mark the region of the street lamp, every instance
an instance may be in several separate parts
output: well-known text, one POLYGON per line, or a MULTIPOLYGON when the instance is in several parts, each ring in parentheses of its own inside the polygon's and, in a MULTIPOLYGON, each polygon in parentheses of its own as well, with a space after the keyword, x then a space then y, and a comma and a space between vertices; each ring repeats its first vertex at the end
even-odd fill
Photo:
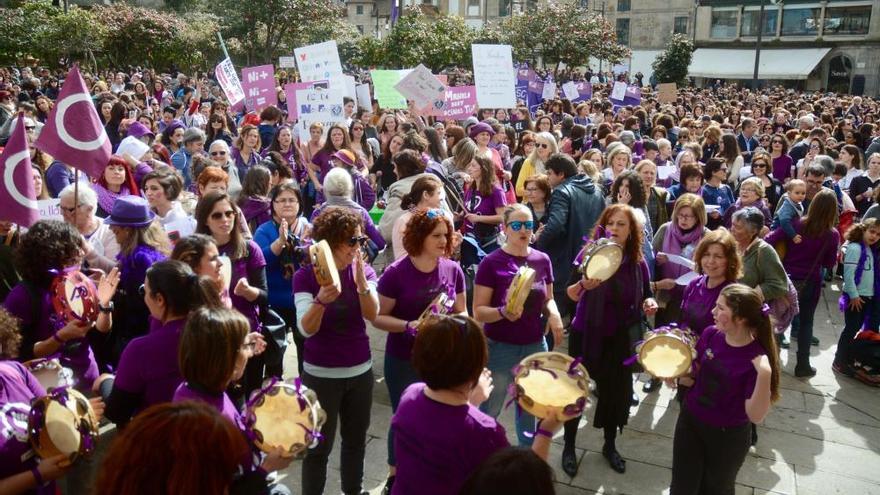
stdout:
MULTIPOLYGON (((761 0, 759 15, 758 31, 756 43, 755 62, 753 74, 752 87, 753 91, 758 91, 759 64, 763 29, 765 20, 765 0, 761 0)), ((770 3, 774 6, 782 3, 782 0, 770 0, 770 3)))

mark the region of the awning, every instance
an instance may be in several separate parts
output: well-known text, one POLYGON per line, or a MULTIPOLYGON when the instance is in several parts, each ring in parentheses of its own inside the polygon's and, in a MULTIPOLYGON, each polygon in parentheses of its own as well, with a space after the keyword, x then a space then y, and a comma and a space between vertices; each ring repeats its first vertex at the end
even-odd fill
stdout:
MULTIPOLYGON (((755 51, 751 49, 724 49, 702 48, 695 50, 689 70, 689 76, 716 79, 752 79, 754 70, 755 51)), ((760 56, 759 79, 806 79, 813 70, 829 52, 832 48, 805 48, 801 49, 762 49, 760 56)))

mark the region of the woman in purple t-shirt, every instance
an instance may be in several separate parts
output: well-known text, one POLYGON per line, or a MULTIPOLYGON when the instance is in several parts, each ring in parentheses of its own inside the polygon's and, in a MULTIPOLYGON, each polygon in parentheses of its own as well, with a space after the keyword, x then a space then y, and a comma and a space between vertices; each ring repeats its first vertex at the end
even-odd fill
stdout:
MULTIPOLYGON (((405 388, 419 380, 410 360, 412 346, 416 336, 420 316, 438 295, 445 294, 450 304, 444 309, 451 313, 466 314, 465 280, 463 272, 458 263, 451 261, 453 226, 441 209, 419 209, 412 212, 406 226, 403 238, 403 247, 408 254, 387 267, 378 283, 380 307, 374 325, 381 330, 388 332, 384 369, 385 377, 393 412, 397 409, 400 398, 405 388)), ((394 482, 396 466, 393 429, 388 435, 388 449, 389 479, 385 485, 390 487, 394 482)))
MULTIPOLYGON (((596 381, 598 400, 595 408, 594 427, 604 429, 604 444, 602 452, 612 469, 620 473, 625 473, 626 463, 616 448, 616 435, 627 424, 633 397, 632 368, 624 363, 632 354, 634 335, 641 335, 645 317, 657 312, 657 304, 652 295, 648 269, 642 250, 643 232, 632 208, 628 205, 617 203, 606 208, 597 222, 593 238, 606 237, 623 248, 623 261, 613 276, 605 281, 581 278, 567 288, 567 295, 578 304, 571 324, 572 332, 583 332, 583 358, 591 377, 596 381)), ((577 429, 566 427, 563 465, 568 471, 567 463, 576 473, 577 465, 573 455, 577 429)))
POLYGON ((700 493, 730 495, 734 493, 735 479, 750 447, 751 423, 761 423, 766 416, 772 403, 779 399, 779 377, 780 369, 777 346, 769 318, 769 309, 755 290, 741 284, 733 284, 723 289, 713 310, 715 324, 704 331, 697 344, 697 359, 694 364, 694 377, 679 378, 679 383, 693 387, 686 395, 677 423, 674 438, 671 495, 690 495, 700 493))
POLYGON ((498 226, 502 221, 502 216, 506 202, 504 190, 497 184, 494 172, 494 166, 491 160, 476 155, 466 170, 471 180, 464 192, 465 221, 461 231, 465 236, 473 237, 483 250, 488 253, 498 248, 497 236, 498 232, 498 226))
MULTIPOLYGON (((173 402, 192 400, 203 402, 213 407, 233 424, 246 436, 244 420, 225 391, 230 385, 241 378, 249 358, 265 349, 265 342, 249 331, 249 321, 234 310, 214 308, 201 308, 192 313, 180 336, 179 352, 175 356, 179 361, 179 367, 183 380, 173 393, 173 402)), ((285 457, 282 447, 277 447, 269 454, 256 454, 260 460, 259 469, 254 466, 254 455, 249 455, 241 461, 244 474, 234 481, 231 492, 235 493, 235 484, 246 485, 249 478, 256 478, 258 484, 265 485, 267 473, 288 468, 293 458, 285 457)), ((252 454, 259 452, 249 440, 252 454)))
MULTIPOLYGON (((464 483, 483 461, 495 452, 509 446, 504 428, 477 407, 493 392, 492 373, 484 368, 489 360, 486 337, 477 322, 465 316, 437 316, 418 331, 413 348, 413 365, 424 382, 410 385, 401 398, 399 407, 391 421, 391 428, 395 435, 395 447, 399 461, 396 480, 390 494, 456 495, 464 483)), ((546 461, 552 436, 562 424, 554 419, 543 420, 536 431, 532 450, 546 461)))
MULTIPOLYGON (((544 338, 545 323, 542 316, 547 316, 556 346, 560 345, 562 338, 562 321, 553 296, 553 274, 549 256, 529 246, 534 230, 534 220, 527 206, 520 204, 513 204, 504 211, 503 218, 505 241, 501 248, 491 253, 480 263, 474 282, 474 318, 484 324, 484 329, 489 341, 489 360, 488 367, 492 372, 497 386, 481 410, 493 417, 498 417, 506 400, 508 387, 513 381, 512 368, 529 355, 547 350, 547 344, 544 338), (533 285, 523 289, 529 291, 521 313, 517 314, 508 312, 505 303, 514 277, 519 269, 526 266, 536 271, 533 285)), ((526 435, 535 429, 535 418, 517 407, 516 412, 516 431, 519 445, 531 445, 531 438, 526 435)))
POLYGON ((706 234, 696 248, 693 257, 696 263, 695 271, 702 276, 691 281, 684 290, 680 316, 678 322, 681 327, 689 329, 698 338, 706 328, 713 324, 712 310, 721 291, 725 287, 736 282, 742 269, 742 261, 736 250, 736 241, 726 229, 720 229, 706 234))
MULTIPOLYGON (((249 319, 252 331, 258 332, 262 331, 261 310, 268 304, 268 287, 265 268, 266 264, 262 251, 256 243, 243 237, 240 226, 241 216, 238 208, 226 193, 212 192, 202 197, 196 208, 197 233, 210 235, 216 243, 220 255, 228 257, 231 262, 230 297, 233 307, 249 319)), ((264 377, 264 356, 258 356, 248 361, 248 367, 241 382, 244 397, 260 386, 264 377)))
POLYGON ((347 493, 362 493, 367 430, 370 423, 373 383, 372 361, 365 321, 375 321, 380 304, 375 291, 376 274, 364 260, 362 249, 368 239, 365 235, 361 216, 347 208, 328 207, 314 220, 312 236, 317 243, 325 239, 330 246, 339 275, 340 287, 333 284, 322 286, 317 282, 313 266, 303 266, 294 275, 293 288, 298 330, 305 337, 302 382, 316 393, 328 418, 321 431, 325 439, 317 447, 308 451, 302 465, 302 492, 307 495, 319 495, 324 492, 328 459, 333 447, 337 426, 341 424, 340 433, 343 448, 340 464, 342 492, 347 493))

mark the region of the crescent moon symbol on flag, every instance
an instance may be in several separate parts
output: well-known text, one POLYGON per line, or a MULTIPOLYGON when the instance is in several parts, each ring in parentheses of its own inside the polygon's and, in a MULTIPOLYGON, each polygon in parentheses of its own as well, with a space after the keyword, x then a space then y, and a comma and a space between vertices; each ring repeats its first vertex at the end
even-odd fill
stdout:
POLYGON ((7 161, 7 165, 4 172, 4 185, 12 198, 25 208, 37 210, 38 206, 36 201, 29 198, 22 194, 15 184, 14 178, 16 169, 25 159, 29 155, 29 150, 23 150, 9 157, 7 161))
POLYGON ((107 138, 106 133, 99 131, 97 138, 91 141, 80 141, 69 134, 65 126, 64 119, 67 110, 73 105, 79 102, 87 102, 91 105, 91 99, 89 95, 84 93, 79 93, 70 95, 59 101, 56 107, 55 122, 58 135, 67 145, 81 151, 92 151, 101 147, 107 138))

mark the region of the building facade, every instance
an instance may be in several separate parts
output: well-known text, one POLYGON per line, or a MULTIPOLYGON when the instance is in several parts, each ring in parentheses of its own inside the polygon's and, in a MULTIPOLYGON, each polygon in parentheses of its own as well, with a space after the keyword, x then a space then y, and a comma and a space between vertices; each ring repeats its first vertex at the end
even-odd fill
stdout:
POLYGON ((758 80, 763 84, 780 84, 806 90, 822 90, 875 96, 880 94, 880 0, 787 0, 783 2, 763 0, 703 0, 696 13, 695 52, 690 74, 700 80, 723 79, 750 83, 753 76, 759 26, 761 33, 758 80), (764 7, 763 24, 761 18, 761 3, 764 7))

